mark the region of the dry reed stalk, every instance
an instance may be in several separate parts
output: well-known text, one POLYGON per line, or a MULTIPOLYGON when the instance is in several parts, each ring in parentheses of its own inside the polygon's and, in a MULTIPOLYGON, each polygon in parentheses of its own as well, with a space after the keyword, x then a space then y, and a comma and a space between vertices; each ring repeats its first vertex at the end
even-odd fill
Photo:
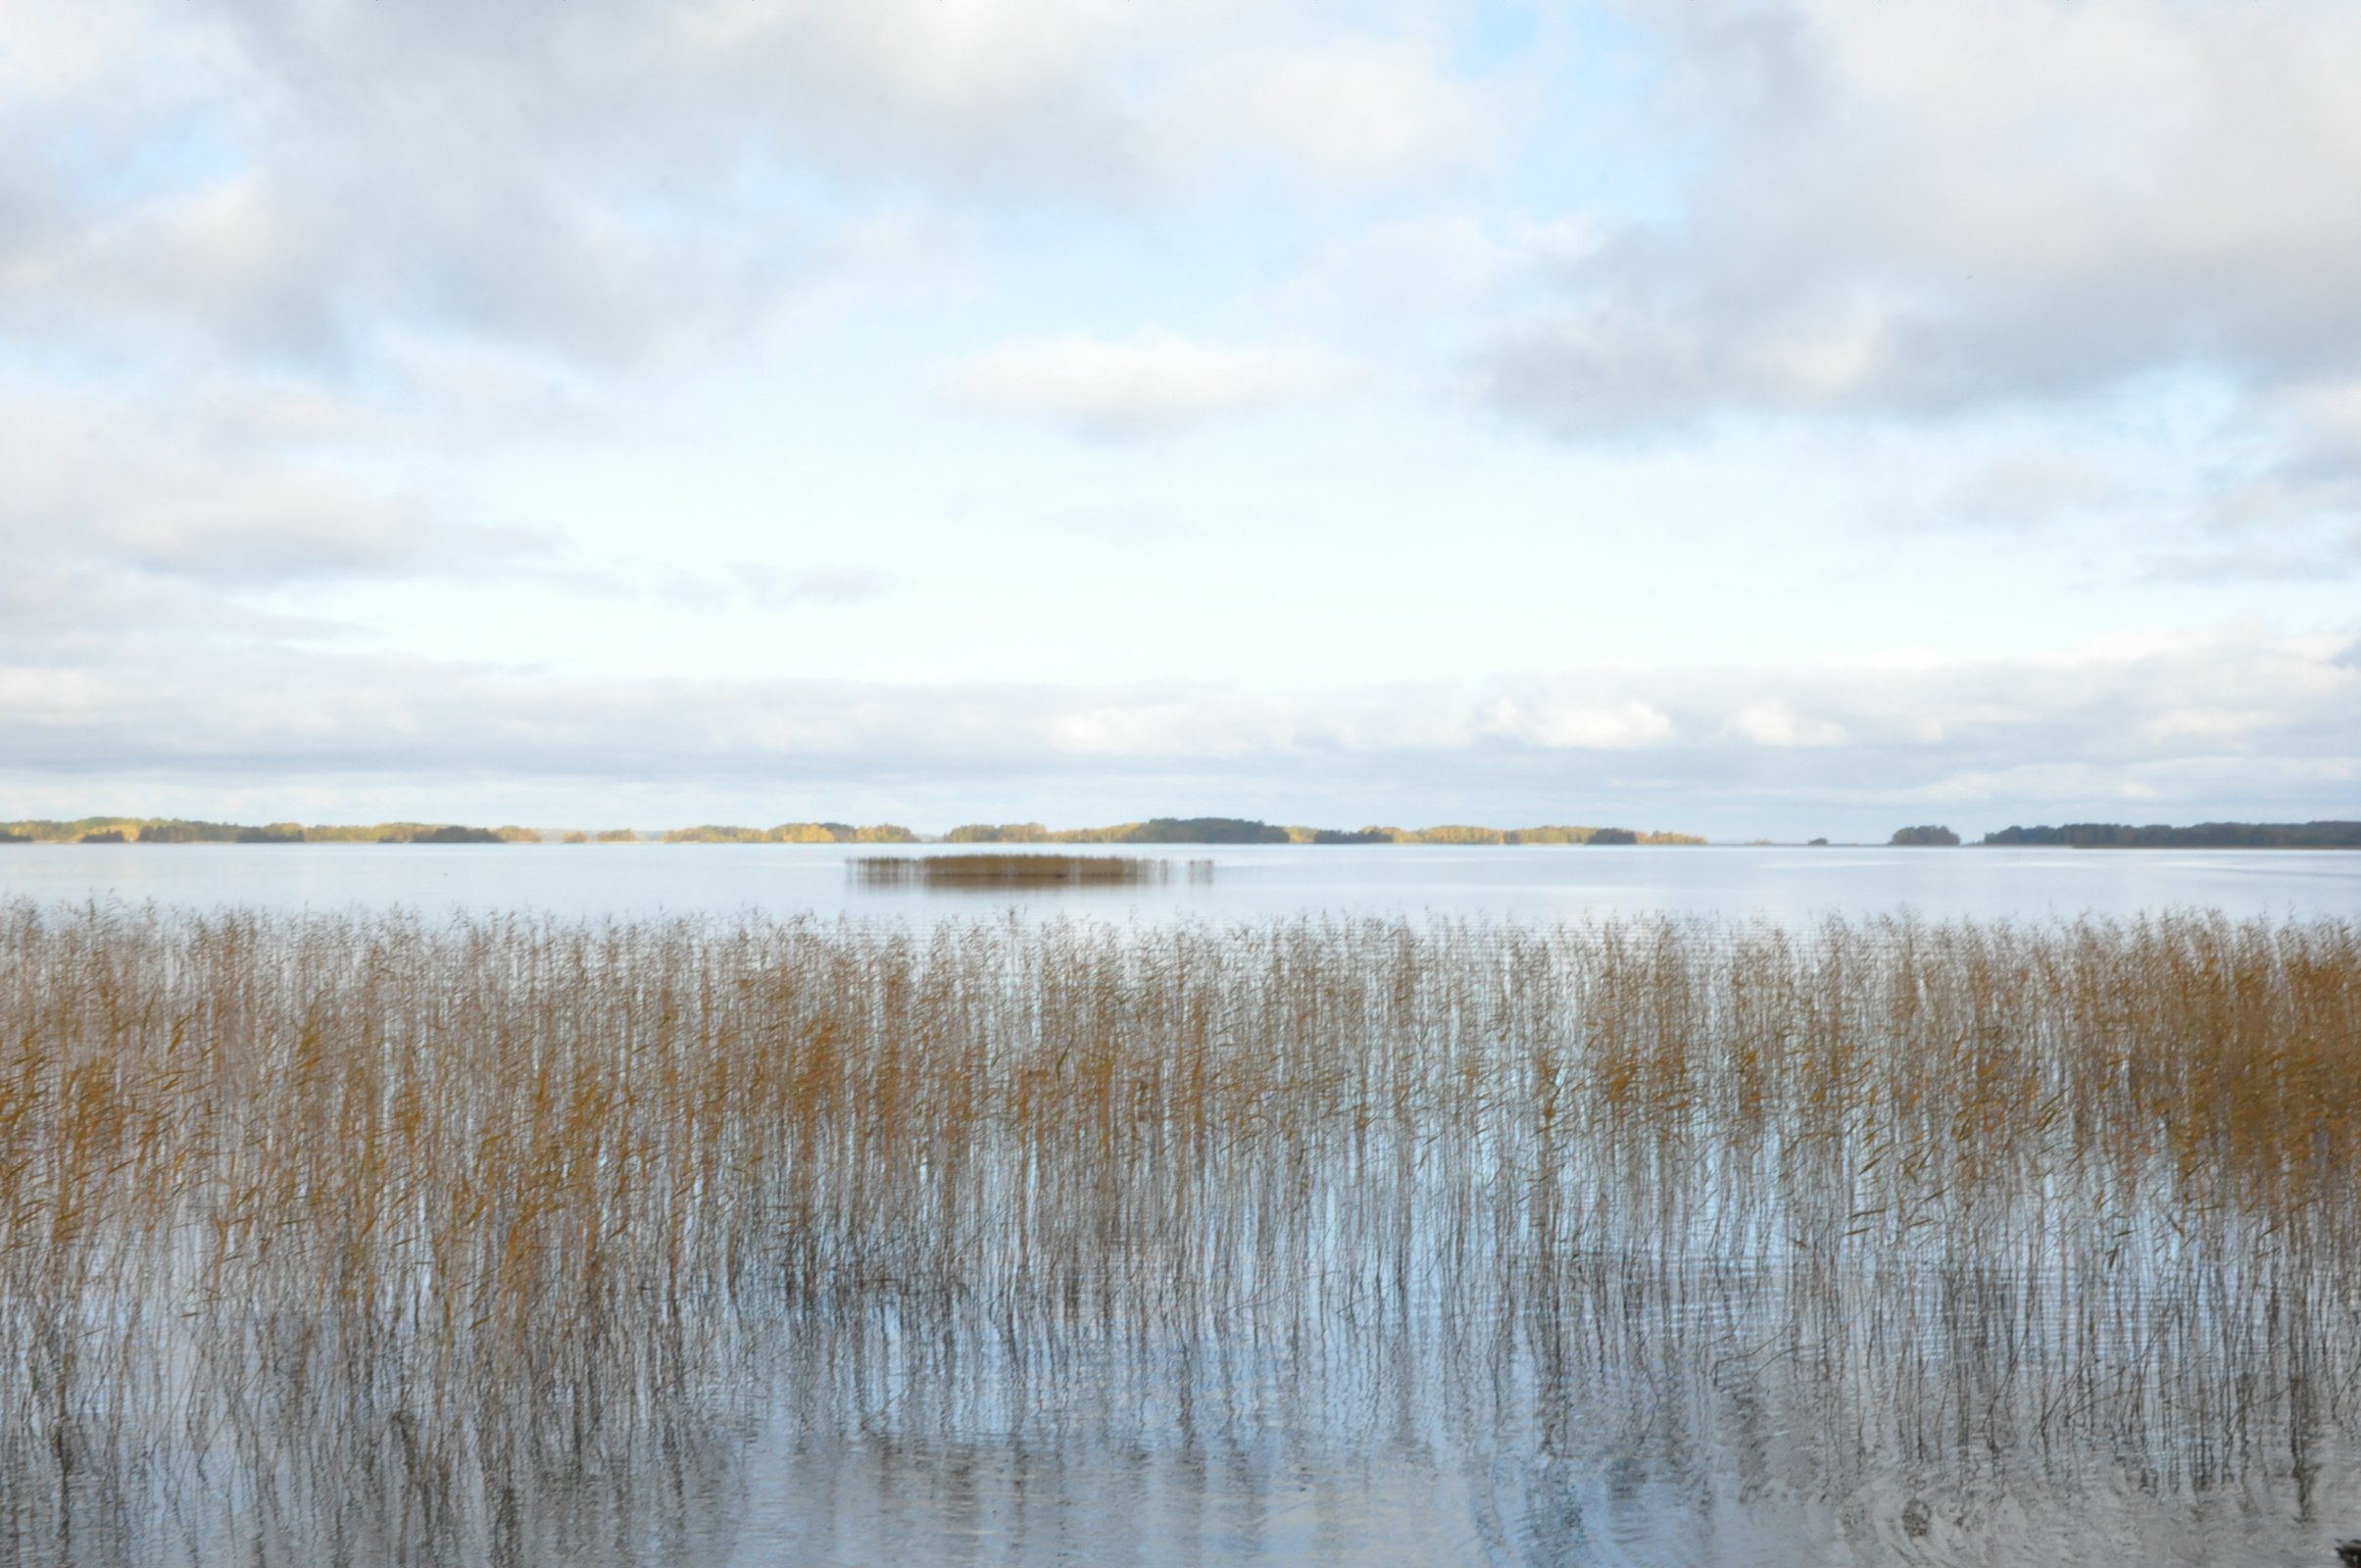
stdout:
POLYGON ((1014 1421, 1122 1380, 1200 1414, 1268 1378, 1354 1423, 1417 1384, 1449 1419, 1560 1449, 1580 1437, 1584 1380, 1693 1391, 1697 1422, 1738 1364, 1775 1400, 1861 1466, 2114 1446, 2171 1486, 2224 1476, 2361 1417, 2361 1229, 2347 1140, 2361 1108, 2361 942, 2349 925, 2186 916, 2031 928, 1879 921, 1796 931, 1639 920, 1558 929, 1354 921, 1152 929, 951 922, 926 930, 758 919, 614 924, 17 906, 0 917, 0 1449, 16 1556, 42 1556, 95 1516, 132 1543, 184 1516, 222 1539, 339 1540, 372 1560, 548 1544, 578 1525, 587 1477, 638 1476, 610 1523, 626 1543, 655 1494, 688 1507, 658 1455, 720 1464, 763 1365, 805 1391, 804 1418, 939 1400, 942 1420, 1014 1421))

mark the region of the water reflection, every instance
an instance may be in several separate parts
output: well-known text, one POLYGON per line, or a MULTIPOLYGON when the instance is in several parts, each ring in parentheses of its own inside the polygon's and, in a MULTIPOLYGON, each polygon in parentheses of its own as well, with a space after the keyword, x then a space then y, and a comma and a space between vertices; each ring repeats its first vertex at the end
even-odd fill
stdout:
POLYGON ((897 931, 793 922, 582 924, 56 913, 20 906, 7 926, 0 1113, 1 1494, 11 1560, 74 1562, 1826 1562, 2326 1561, 2361 1521, 2361 1275, 2349 1130, 2361 1108, 2361 934, 2338 922, 1733 927, 1651 921, 1547 929, 1373 921, 1135 929, 1012 923, 897 931))
MULTIPOLYGON (((2347 1352, 2273 1320, 2285 1299, 2190 1336, 2137 1306, 2145 1286, 2041 1292, 2001 1274, 1857 1280, 1828 1291, 1625 1256, 1532 1280, 1532 1298, 1485 1314, 1411 1322, 1248 1324, 1159 1350, 1087 1335, 1011 1351, 1004 1326, 919 1335, 879 1326, 855 1348, 832 1322, 746 1462, 754 1487, 734 1562, 1055 1561, 1689 1563, 2186 1561, 2331 1561, 2335 1530, 2319 1506, 2357 1496, 2348 1416, 2333 1420, 2313 1380, 2325 1360, 2349 1379, 2347 1352), (2111 1326, 2096 1339, 2058 1332, 2074 1319, 2111 1326)), ((2313 1279, 2313 1293, 2342 1296, 2341 1283, 2313 1279)))

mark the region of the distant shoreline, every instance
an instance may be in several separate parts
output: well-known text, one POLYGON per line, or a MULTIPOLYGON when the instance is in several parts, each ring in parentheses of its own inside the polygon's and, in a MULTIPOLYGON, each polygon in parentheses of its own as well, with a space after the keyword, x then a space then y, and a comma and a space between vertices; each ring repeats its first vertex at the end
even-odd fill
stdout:
POLYGON ((2057 827, 2012 827, 1985 835, 1979 847, 2060 847, 2078 849, 2260 849, 2361 850, 2361 821, 2321 820, 2303 823, 2204 822, 2186 827, 2152 824, 2073 823, 2057 827))
POLYGON ((1096 828, 1053 830, 1039 824, 965 824, 939 835, 923 835, 897 824, 855 825, 833 821, 782 823, 765 829, 710 824, 654 832, 629 829, 589 830, 396 822, 366 825, 246 824, 159 817, 94 816, 68 820, 30 819, 0 823, 0 844, 1313 844, 1705 846, 1702 835, 1605 826, 1554 825, 1507 829, 1459 824, 1411 829, 1379 825, 1348 830, 1271 824, 1254 819, 1167 817, 1096 828))
MULTIPOLYGON (((611 845, 618 844, 1125 845, 1676 846, 1709 847, 1705 837, 1683 832, 1560 824, 1505 829, 1459 823, 1415 829, 1372 825, 1351 830, 1273 824, 1254 819, 1162 817, 1103 827, 1053 830, 1039 823, 965 824, 935 835, 889 823, 793 822, 762 828, 711 824, 665 830, 595 830, 398 822, 368 824, 235 823, 162 817, 90 816, 0 822, 0 845, 118 844, 611 845)), ((1787 844, 1764 839, 1725 842, 1723 848, 2062 848, 2080 850, 2361 850, 2361 821, 2320 820, 2301 823, 2203 822, 2188 826, 2089 823, 2004 828, 1969 845, 1948 828, 1931 825, 1898 830, 1890 842, 1831 845, 1825 838, 1787 844)))

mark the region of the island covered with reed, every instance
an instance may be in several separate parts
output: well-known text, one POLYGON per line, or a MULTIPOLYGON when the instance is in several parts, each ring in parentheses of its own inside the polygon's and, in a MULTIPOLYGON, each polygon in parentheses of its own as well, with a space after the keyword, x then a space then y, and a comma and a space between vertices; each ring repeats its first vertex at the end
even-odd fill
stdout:
MULTIPOLYGON (((870 888, 959 889, 978 892, 1068 886, 1124 887, 1168 883, 1173 879, 1176 864, 1171 858, 1037 853, 972 853, 864 857, 847 862, 853 881, 870 888)), ((1211 882, 1214 867, 1211 860, 1195 859, 1180 864, 1180 872, 1189 882, 1211 882)))

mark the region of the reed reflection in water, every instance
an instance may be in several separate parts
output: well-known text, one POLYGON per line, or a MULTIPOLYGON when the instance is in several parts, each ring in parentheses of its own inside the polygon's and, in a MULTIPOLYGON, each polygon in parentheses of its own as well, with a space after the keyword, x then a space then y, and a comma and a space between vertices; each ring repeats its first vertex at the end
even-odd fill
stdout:
POLYGON ((1795 931, 1641 920, 1563 928, 1296 920, 1224 929, 952 921, 922 929, 760 919, 628 923, 218 914, 13 906, 0 930, 0 1556, 23 1561, 1760 1561, 2331 1560, 2334 1537, 2360 1534, 2361 1298, 2351 1134, 2361 1103, 2361 939, 2339 921, 2239 924, 2196 915, 2029 928, 1877 921, 1795 931))

